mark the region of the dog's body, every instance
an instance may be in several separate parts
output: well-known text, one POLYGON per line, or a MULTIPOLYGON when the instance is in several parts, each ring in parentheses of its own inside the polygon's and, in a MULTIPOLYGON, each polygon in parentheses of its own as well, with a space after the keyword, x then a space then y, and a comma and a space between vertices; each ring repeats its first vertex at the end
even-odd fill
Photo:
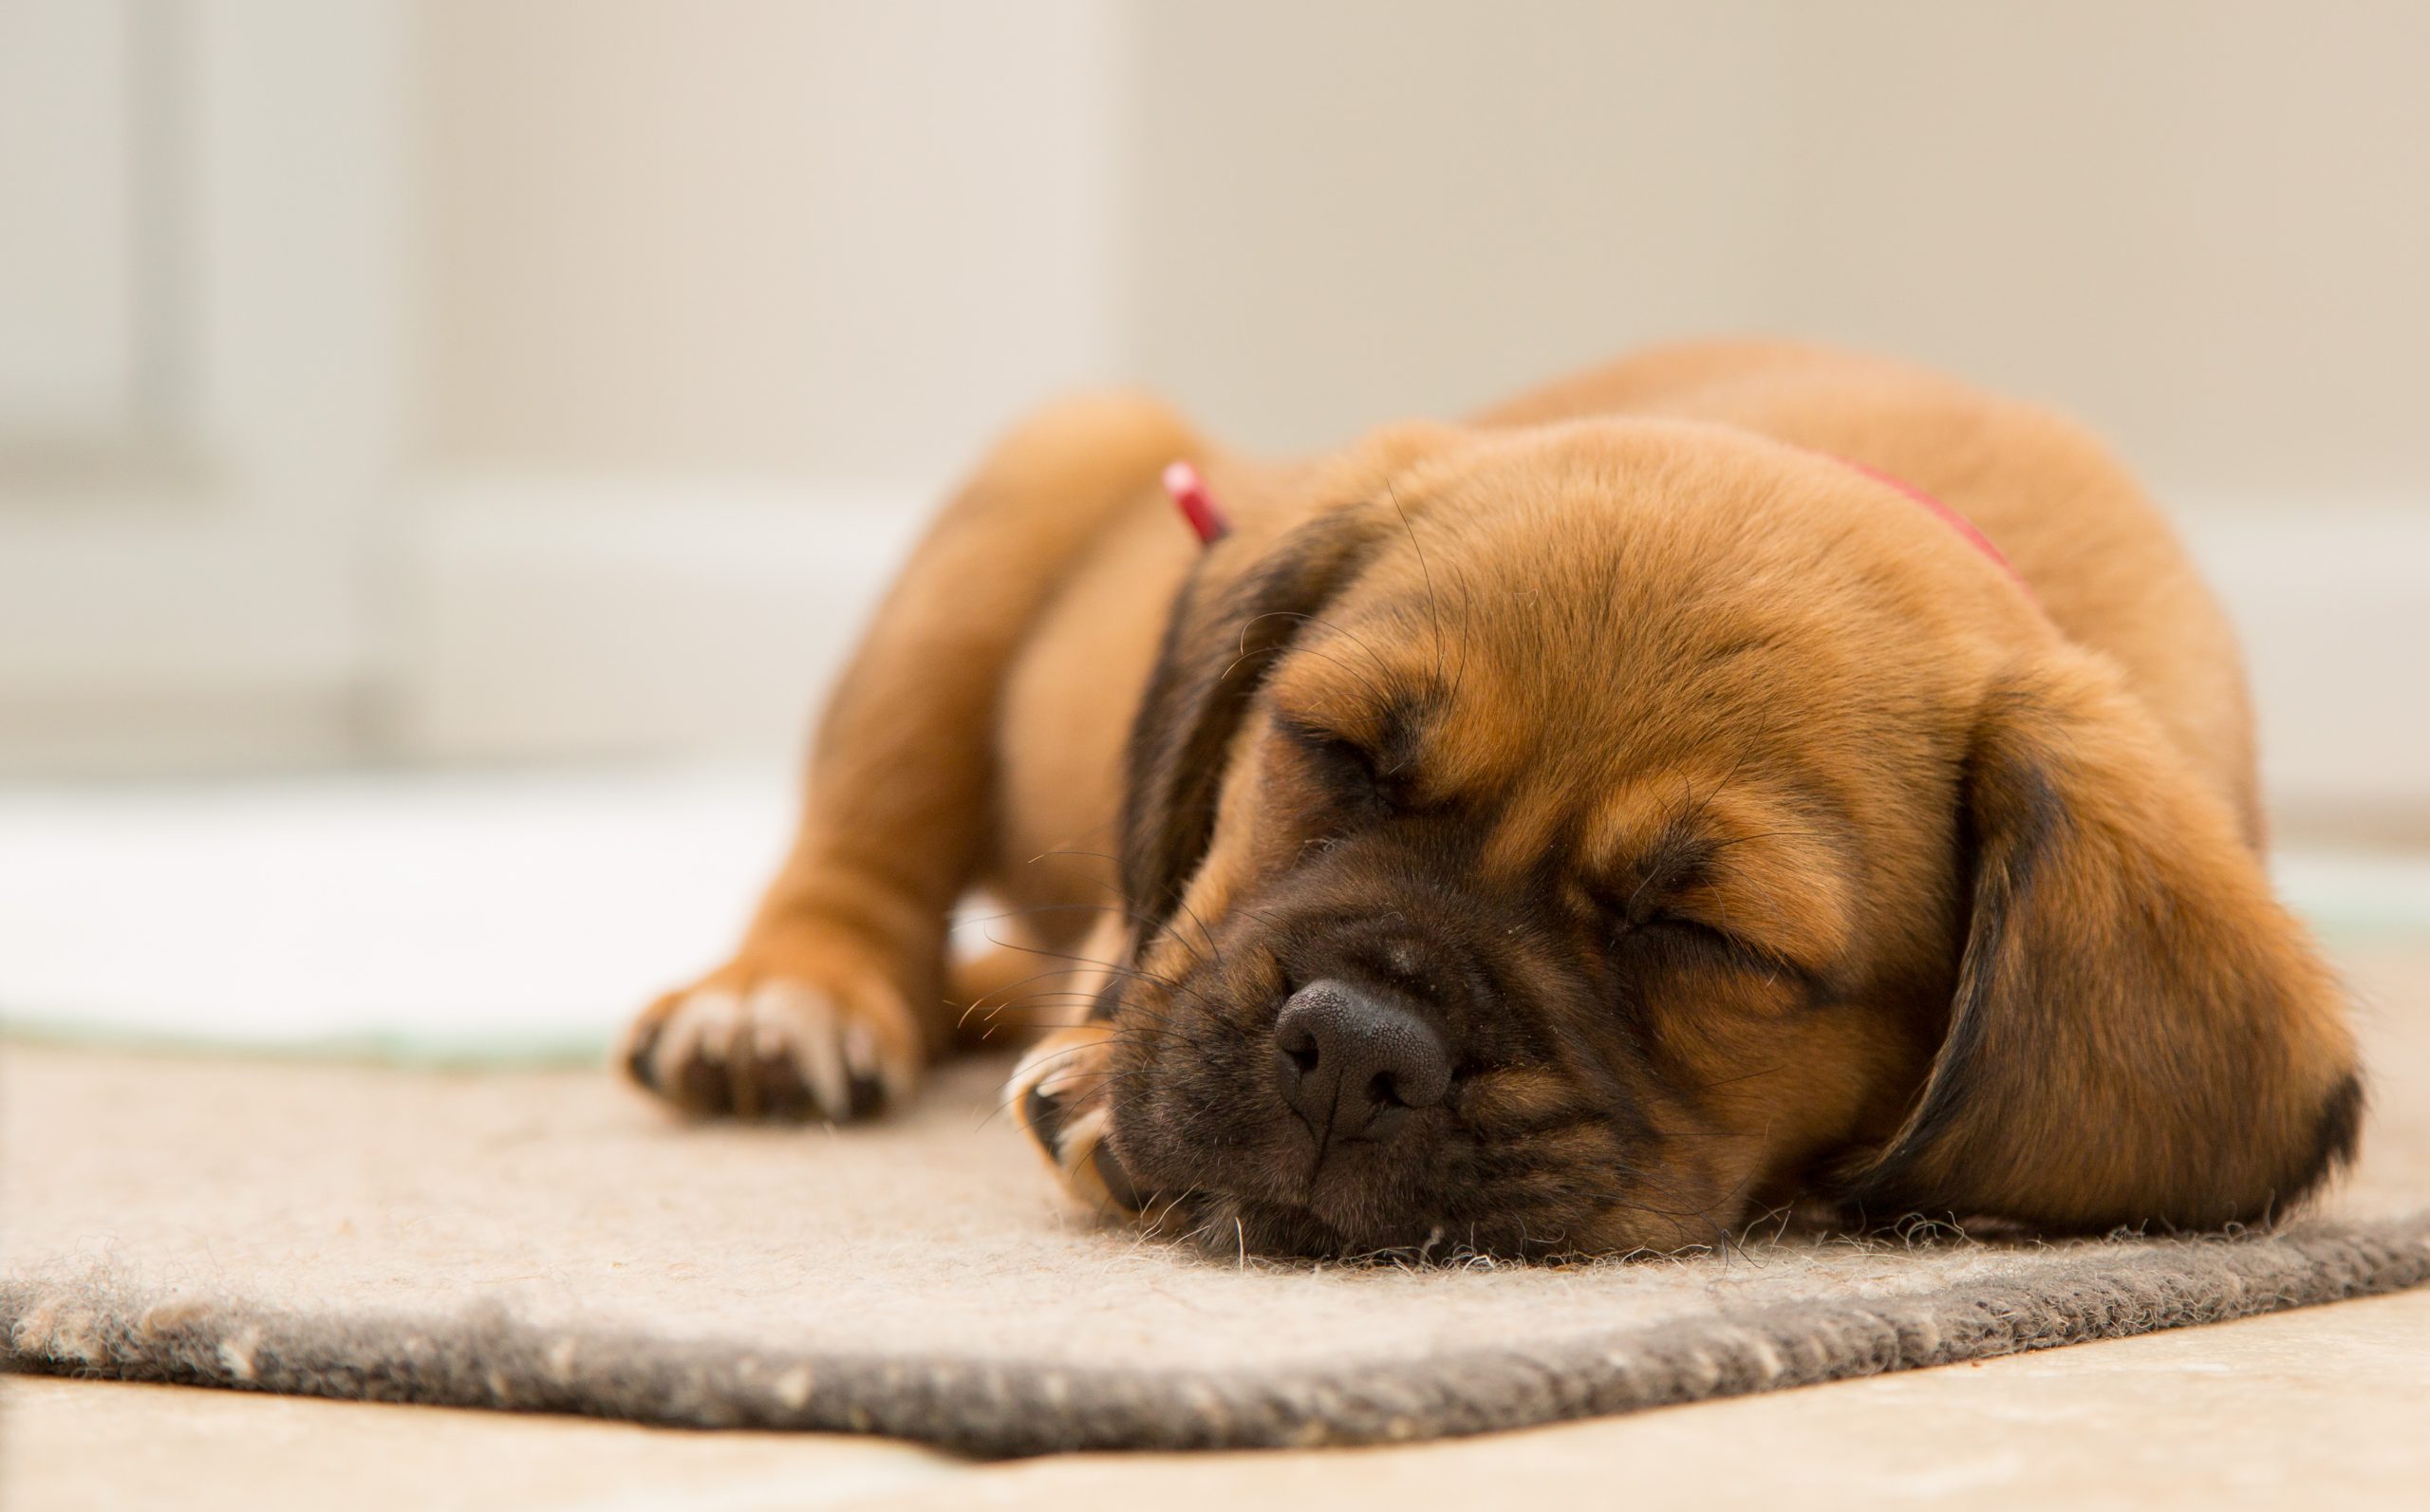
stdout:
POLYGON ((1171 1210, 1248 1247, 1336 1252, 1434 1240, 1516 1253, 1677 1247, 1802 1193, 1864 1209, 1994 1215, 2056 1228, 2257 1219, 2290 1204, 2349 1150, 2358 1092, 2343 1010, 2306 941, 2266 895, 2250 718, 2231 633, 2166 525, 2117 463, 2067 423, 1906 366, 1806 348, 1753 344, 1667 348, 1536 392, 1462 425, 1391 428, 1334 456, 1275 466, 1220 453, 1152 401, 1112 398, 1056 406, 1011 436, 943 515, 882 609, 819 730, 801 837, 733 962, 642 1017, 628 1060, 639 1079, 700 1111, 851 1113, 905 1094, 966 1017, 1073 1023, 1019 1079, 1024 1122, 1084 1197, 1171 1210), (973 889, 1000 902, 1029 964, 947 993, 947 918, 973 889), (1197 463, 1234 531, 1202 553, 1156 482, 1176 457, 1197 463), (2016 576, 1902 489, 1943 500, 1997 544, 2016 576), (1094 963, 1075 994, 1037 992, 1069 957, 1094 963))

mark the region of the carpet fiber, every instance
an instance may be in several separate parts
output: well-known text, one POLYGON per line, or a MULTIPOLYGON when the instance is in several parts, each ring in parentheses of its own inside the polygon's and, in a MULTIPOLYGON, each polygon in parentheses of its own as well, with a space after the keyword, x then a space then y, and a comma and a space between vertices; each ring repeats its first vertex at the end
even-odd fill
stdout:
POLYGON ((8 1225, 0 1249, 0 1324, 12 1368, 384 1400, 596 1413, 674 1425, 876 1430, 982 1452, 1375 1442, 1504 1428, 2201 1323, 2423 1283, 2430 1267, 2430 963, 2417 947, 2354 960, 2377 1087, 2364 1168, 2323 1212, 2266 1237, 2010 1245, 1787 1239, 1685 1260, 1565 1266, 1304 1267, 1208 1260, 1064 1216, 993 1097, 1000 1064, 957 1070, 907 1122, 838 1132, 680 1127, 595 1073, 455 1073, 9 1047, 0 1070, 8 1225))

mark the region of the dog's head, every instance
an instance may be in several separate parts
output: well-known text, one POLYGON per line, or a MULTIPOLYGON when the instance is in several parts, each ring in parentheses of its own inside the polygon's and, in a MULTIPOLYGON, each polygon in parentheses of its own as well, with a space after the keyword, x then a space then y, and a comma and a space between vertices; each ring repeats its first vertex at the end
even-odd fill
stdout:
POLYGON ((1872 1214, 1995 1215, 2058 1230, 2252 1220, 2295 1199, 2350 1148, 2359 1096, 2338 999, 2298 929, 2276 906, 2226 800, 2174 752, 2105 663, 2066 644, 1997 568, 1883 485, 1838 462, 1717 429, 1598 421, 1500 436, 1447 436, 1377 476, 1319 478, 1287 532, 1245 530, 1209 551, 1177 604, 1131 743, 1121 863, 1134 931, 1098 1007, 1113 1027, 1111 1156, 1159 1213, 1225 1249, 1327 1254, 1423 1246, 1523 1255, 1673 1249, 1715 1241, 1762 1204, 1819 1192, 1872 1214))

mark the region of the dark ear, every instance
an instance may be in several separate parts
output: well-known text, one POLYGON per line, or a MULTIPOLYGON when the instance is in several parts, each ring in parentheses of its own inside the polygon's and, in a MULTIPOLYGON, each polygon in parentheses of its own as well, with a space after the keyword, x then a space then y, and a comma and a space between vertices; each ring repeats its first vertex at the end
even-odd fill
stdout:
POLYGON ((2144 1224, 2205 1228, 2280 1214, 2352 1154, 2362 1094, 2340 993, 2301 927, 2271 899, 2260 859, 2241 839, 2227 800, 2174 749, 2103 660, 2069 652, 2001 690, 1984 713, 1967 775, 1964 817, 1972 841, 1971 916, 1944 1043, 1906 1124, 1856 1186, 1865 1211, 2005 1217, 2061 1231, 2144 1224))
POLYGON ((1177 599, 1128 743, 1121 852, 1122 883, 1135 922, 1144 932, 1167 918, 1209 847, 1218 793, 1230 748, 1258 689, 1280 654, 1357 569, 1382 533, 1370 511, 1343 507, 1303 523, 1258 555, 1255 543, 1235 538, 1208 551, 1177 599))

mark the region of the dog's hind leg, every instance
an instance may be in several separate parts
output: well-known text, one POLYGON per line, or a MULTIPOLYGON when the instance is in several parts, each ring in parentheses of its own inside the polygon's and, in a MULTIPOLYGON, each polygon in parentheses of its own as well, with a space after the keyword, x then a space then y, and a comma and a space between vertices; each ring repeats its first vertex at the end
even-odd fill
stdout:
POLYGON ((1070 401, 1040 413, 1003 440, 936 521, 886 599, 829 701, 813 744, 803 814, 792 850, 728 963, 648 1006, 626 1034, 621 1059, 636 1081, 695 1113, 850 1118, 901 1100, 953 1041, 955 1011, 944 1001, 944 955, 950 912, 983 863, 993 837, 998 706, 1005 674, 1056 587, 1117 513, 1139 500, 1169 460, 1196 453, 1198 441, 1168 409, 1146 400, 1117 397, 1070 401))

